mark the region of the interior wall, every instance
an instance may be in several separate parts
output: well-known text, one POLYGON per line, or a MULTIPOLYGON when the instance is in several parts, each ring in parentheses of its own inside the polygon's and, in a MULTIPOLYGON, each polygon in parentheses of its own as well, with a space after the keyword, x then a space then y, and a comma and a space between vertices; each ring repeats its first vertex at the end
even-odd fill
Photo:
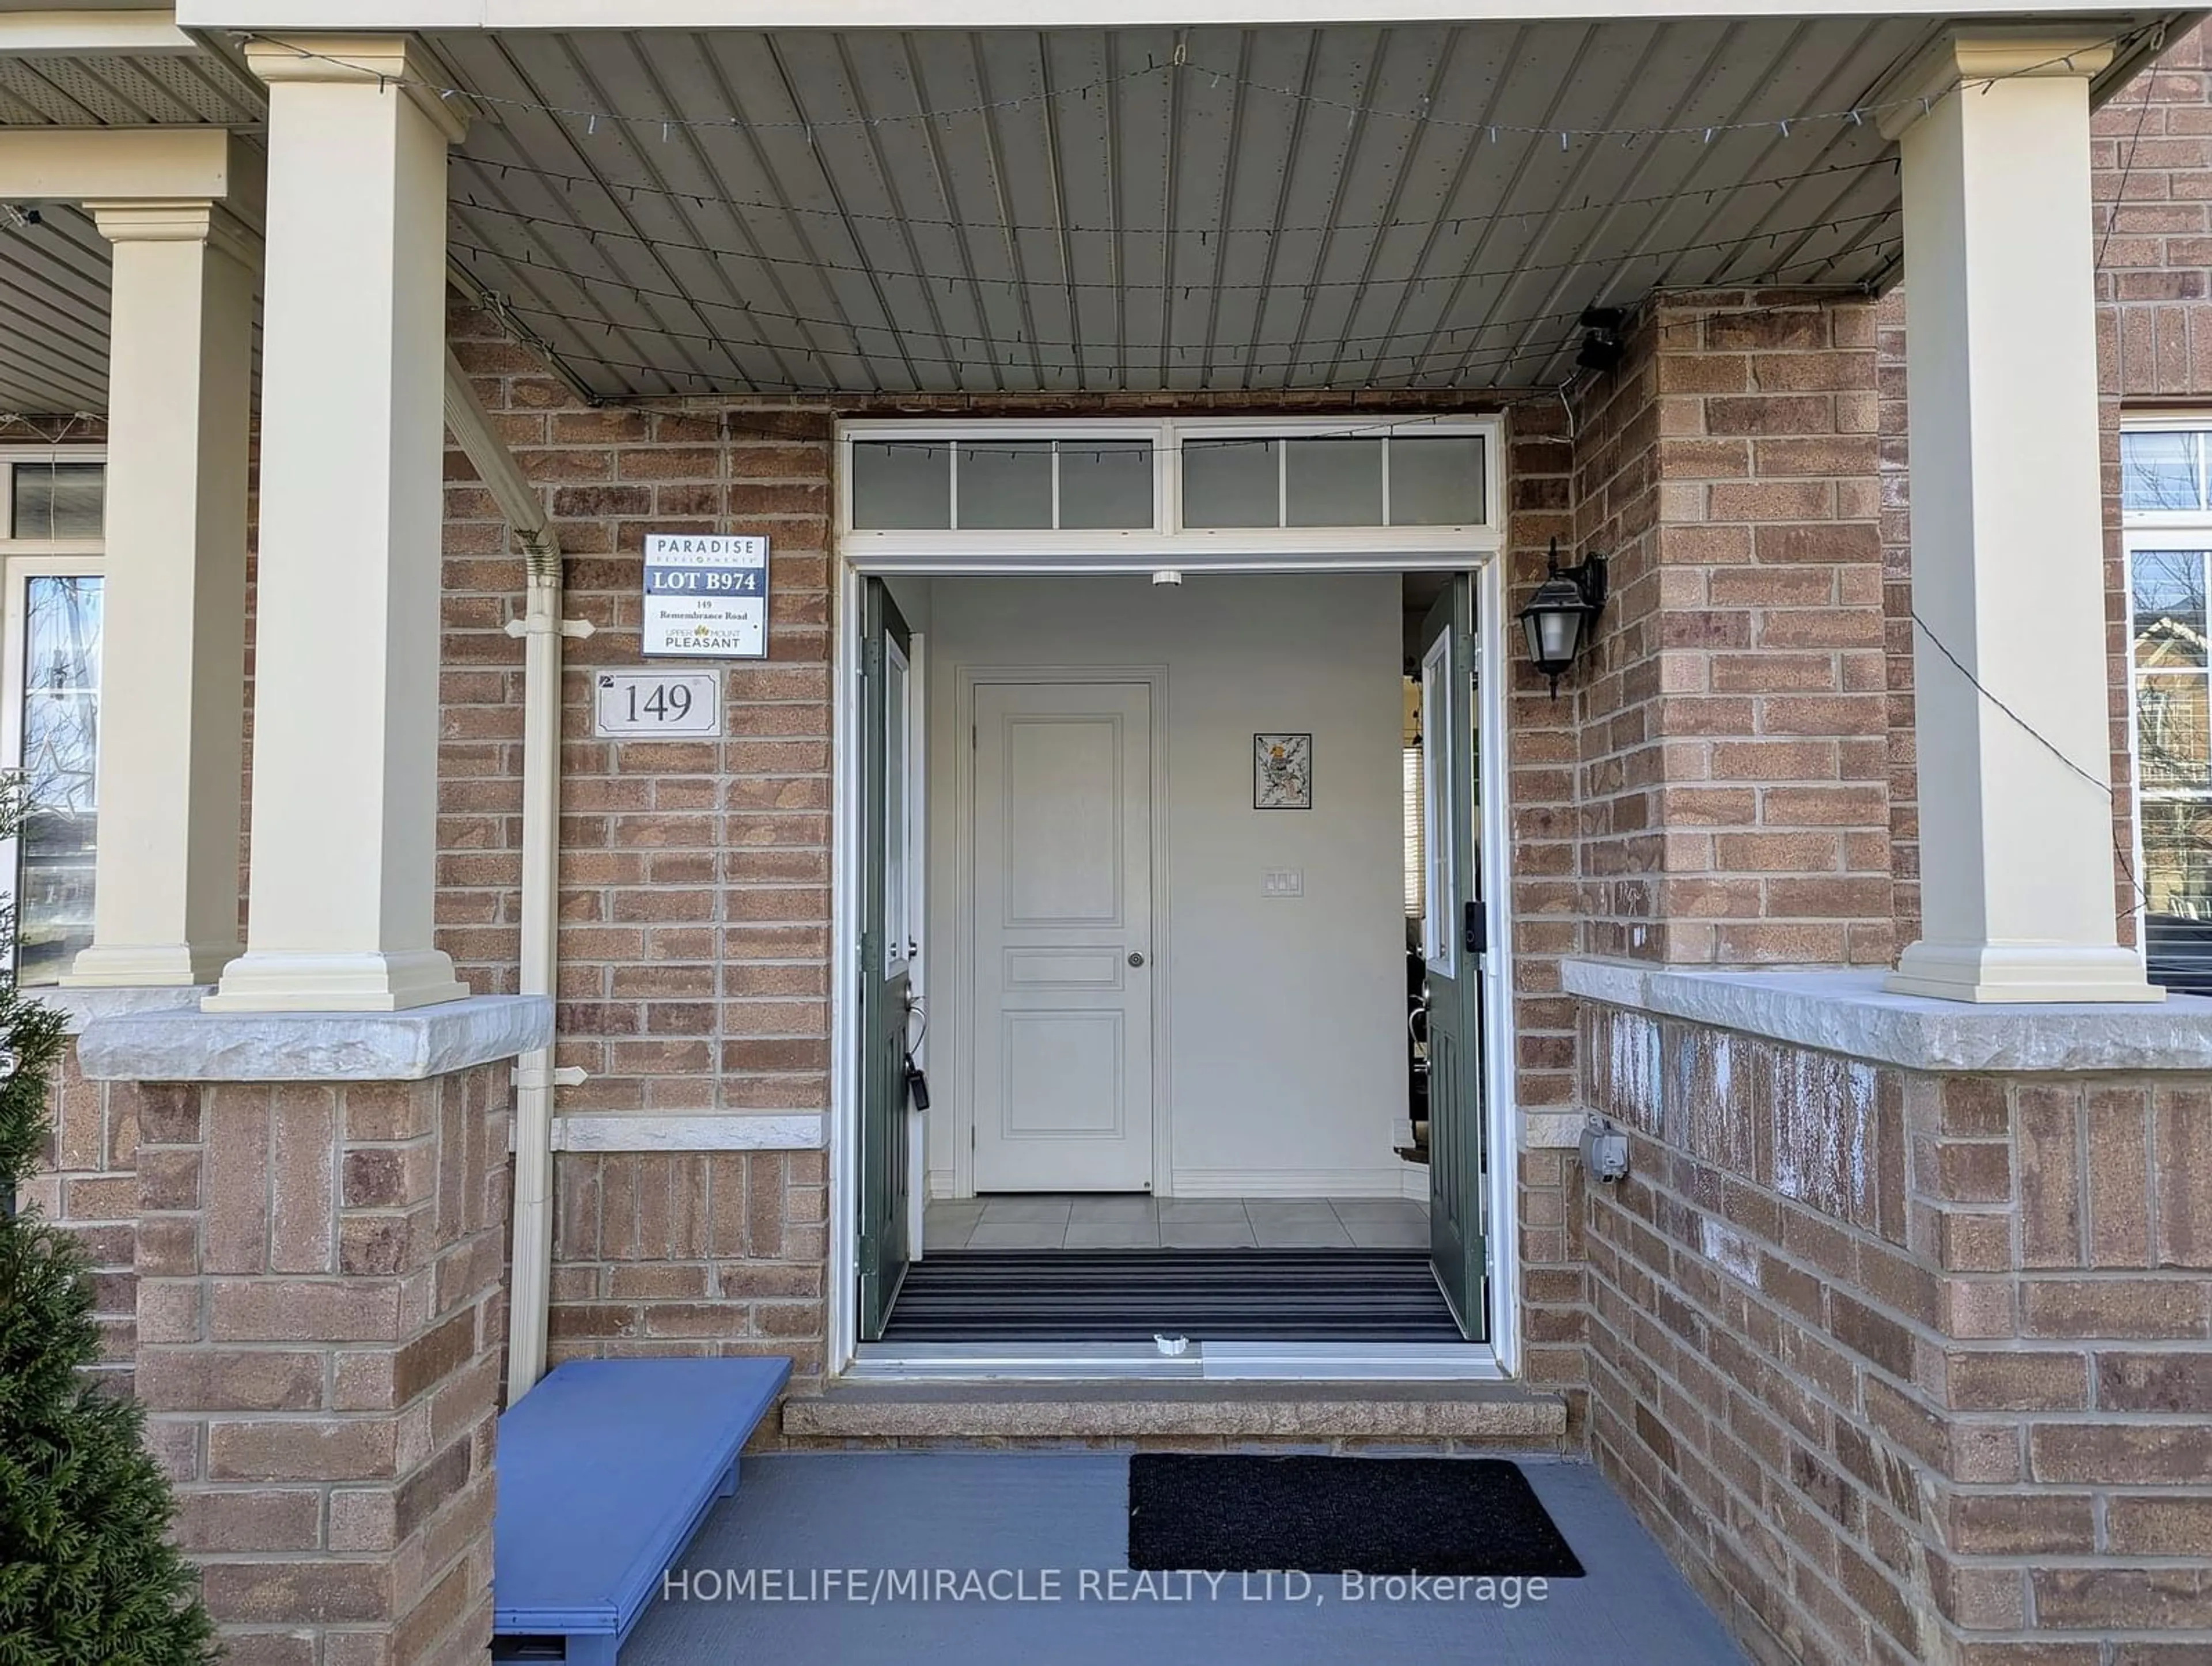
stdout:
MULTIPOLYGON (((1156 877, 1156 908, 1165 899, 1169 1025, 1154 1041, 1166 1056, 1175 1195, 1400 1195, 1405 1170, 1392 1145, 1407 1106, 1402 899, 1401 593, 1397 575, 1190 575, 1181 587, 1155 587, 1146 576, 943 578, 901 587, 927 615, 930 714, 928 852, 933 1079, 965 1049, 942 1045, 970 1021, 952 971, 956 897, 957 691, 962 666, 1166 666, 1166 873, 1156 877), (1255 812, 1251 806, 1251 736, 1267 731, 1314 734, 1314 809, 1255 812), (1301 869, 1303 896, 1264 897, 1265 869, 1301 869)), ((954 1134, 968 1088, 960 1071, 945 1070, 930 1119, 930 1190, 942 1195, 952 1185, 954 1134)))

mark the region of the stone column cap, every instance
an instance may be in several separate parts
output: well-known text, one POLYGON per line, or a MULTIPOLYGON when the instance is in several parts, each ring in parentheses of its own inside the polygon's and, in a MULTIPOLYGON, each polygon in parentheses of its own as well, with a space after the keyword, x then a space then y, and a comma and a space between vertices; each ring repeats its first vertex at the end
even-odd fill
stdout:
POLYGON ((212 1012, 185 1007, 106 1013, 88 1018, 77 1044, 80 1068, 88 1079, 151 1081, 308 1081, 422 1080, 551 1045, 553 1005, 546 996, 479 996, 393 1012, 212 1012))
POLYGON ((1593 959, 1569 959, 1562 964, 1563 988, 1580 998, 1759 1036, 1807 1048, 1929 1073, 2074 1073, 2212 1072, 2212 1000, 2178 994, 2159 1004, 2070 1003, 1982 1005, 1887 992, 1879 969, 1728 969, 1666 967, 1593 959))

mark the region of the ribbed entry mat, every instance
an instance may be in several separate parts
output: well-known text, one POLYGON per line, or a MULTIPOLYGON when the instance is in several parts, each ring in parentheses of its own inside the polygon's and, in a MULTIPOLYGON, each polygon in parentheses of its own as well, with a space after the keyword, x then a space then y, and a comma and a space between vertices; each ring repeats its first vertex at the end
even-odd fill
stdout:
POLYGON ((910 1268, 883 1338, 887 1342, 1130 1341, 1172 1334, 1198 1341, 1275 1340, 1414 1342, 1458 1341, 1461 1334, 1436 1283, 1425 1250, 963 1250, 935 1253, 910 1268))
POLYGON ((1131 1458, 1128 1559, 1131 1569, 1222 1572, 1297 1571, 1316 1574, 1581 1578, 1585 1571, 1517 1465, 1503 1460, 1455 1458, 1370 1458, 1310 1456, 1139 1454, 1131 1458))

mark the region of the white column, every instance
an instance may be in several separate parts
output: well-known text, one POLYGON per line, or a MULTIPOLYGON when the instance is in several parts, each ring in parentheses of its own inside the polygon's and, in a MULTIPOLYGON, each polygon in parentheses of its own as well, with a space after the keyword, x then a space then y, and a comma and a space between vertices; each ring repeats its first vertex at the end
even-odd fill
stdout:
POLYGON ((276 42, 249 42, 247 60, 270 91, 248 946, 204 1003, 210 1010, 397 1010, 464 997, 448 957, 432 946, 440 617, 447 147, 463 132, 459 114, 421 86, 427 75, 400 38, 317 38, 311 54, 276 42))
POLYGON ((76 985, 189 985, 210 982, 237 949, 249 423, 257 237, 218 201, 149 198, 87 203, 97 227, 113 246, 109 429, 104 564, 104 683, 98 770, 99 831, 94 938, 63 982, 76 985))
POLYGON ((1914 667, 1923 938, 1906 949, 1887 986, 1896 992, 1977 1002, 2155 1001, 2137 954, 2117 945, 2105 599, 2090 187, 2088 80, 2111 57, 2097 38, 1961 33, 1944 43, 1888 100, 1904 105, 1884 125, 1900 140, 1904 192, 1913 603, 1917 615, 1914 667))

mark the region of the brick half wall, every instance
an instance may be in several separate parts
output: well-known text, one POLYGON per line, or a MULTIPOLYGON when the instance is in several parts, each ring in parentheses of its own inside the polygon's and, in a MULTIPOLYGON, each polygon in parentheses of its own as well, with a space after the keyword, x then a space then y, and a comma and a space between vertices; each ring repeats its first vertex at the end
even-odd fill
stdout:
POLYGON ((137 1250, 138 1395, 149 1412, 149 1439, 176 1484, 179 1541, 199 1566, 230 1666, 441 1666, 483 1661, 489 1638, 493 1446, 506 1314, 501 1274, 507 1191, 508 1068, 496 1063, 416 1083, 137 1085, 142 1210, 137 1250))
POLYGON ((1591 1442, 1597 1461, 1759 1659, 1982 1666, 2106 1666, 2212 1657, 2212 1081, 2200 1077, 1931 1075, 1620 1007, 1587 1004, 1580 1018, 1588 1102, 1632 1133, 1630 1177, 1583 1192, 1591 1284, 1591 1442))

